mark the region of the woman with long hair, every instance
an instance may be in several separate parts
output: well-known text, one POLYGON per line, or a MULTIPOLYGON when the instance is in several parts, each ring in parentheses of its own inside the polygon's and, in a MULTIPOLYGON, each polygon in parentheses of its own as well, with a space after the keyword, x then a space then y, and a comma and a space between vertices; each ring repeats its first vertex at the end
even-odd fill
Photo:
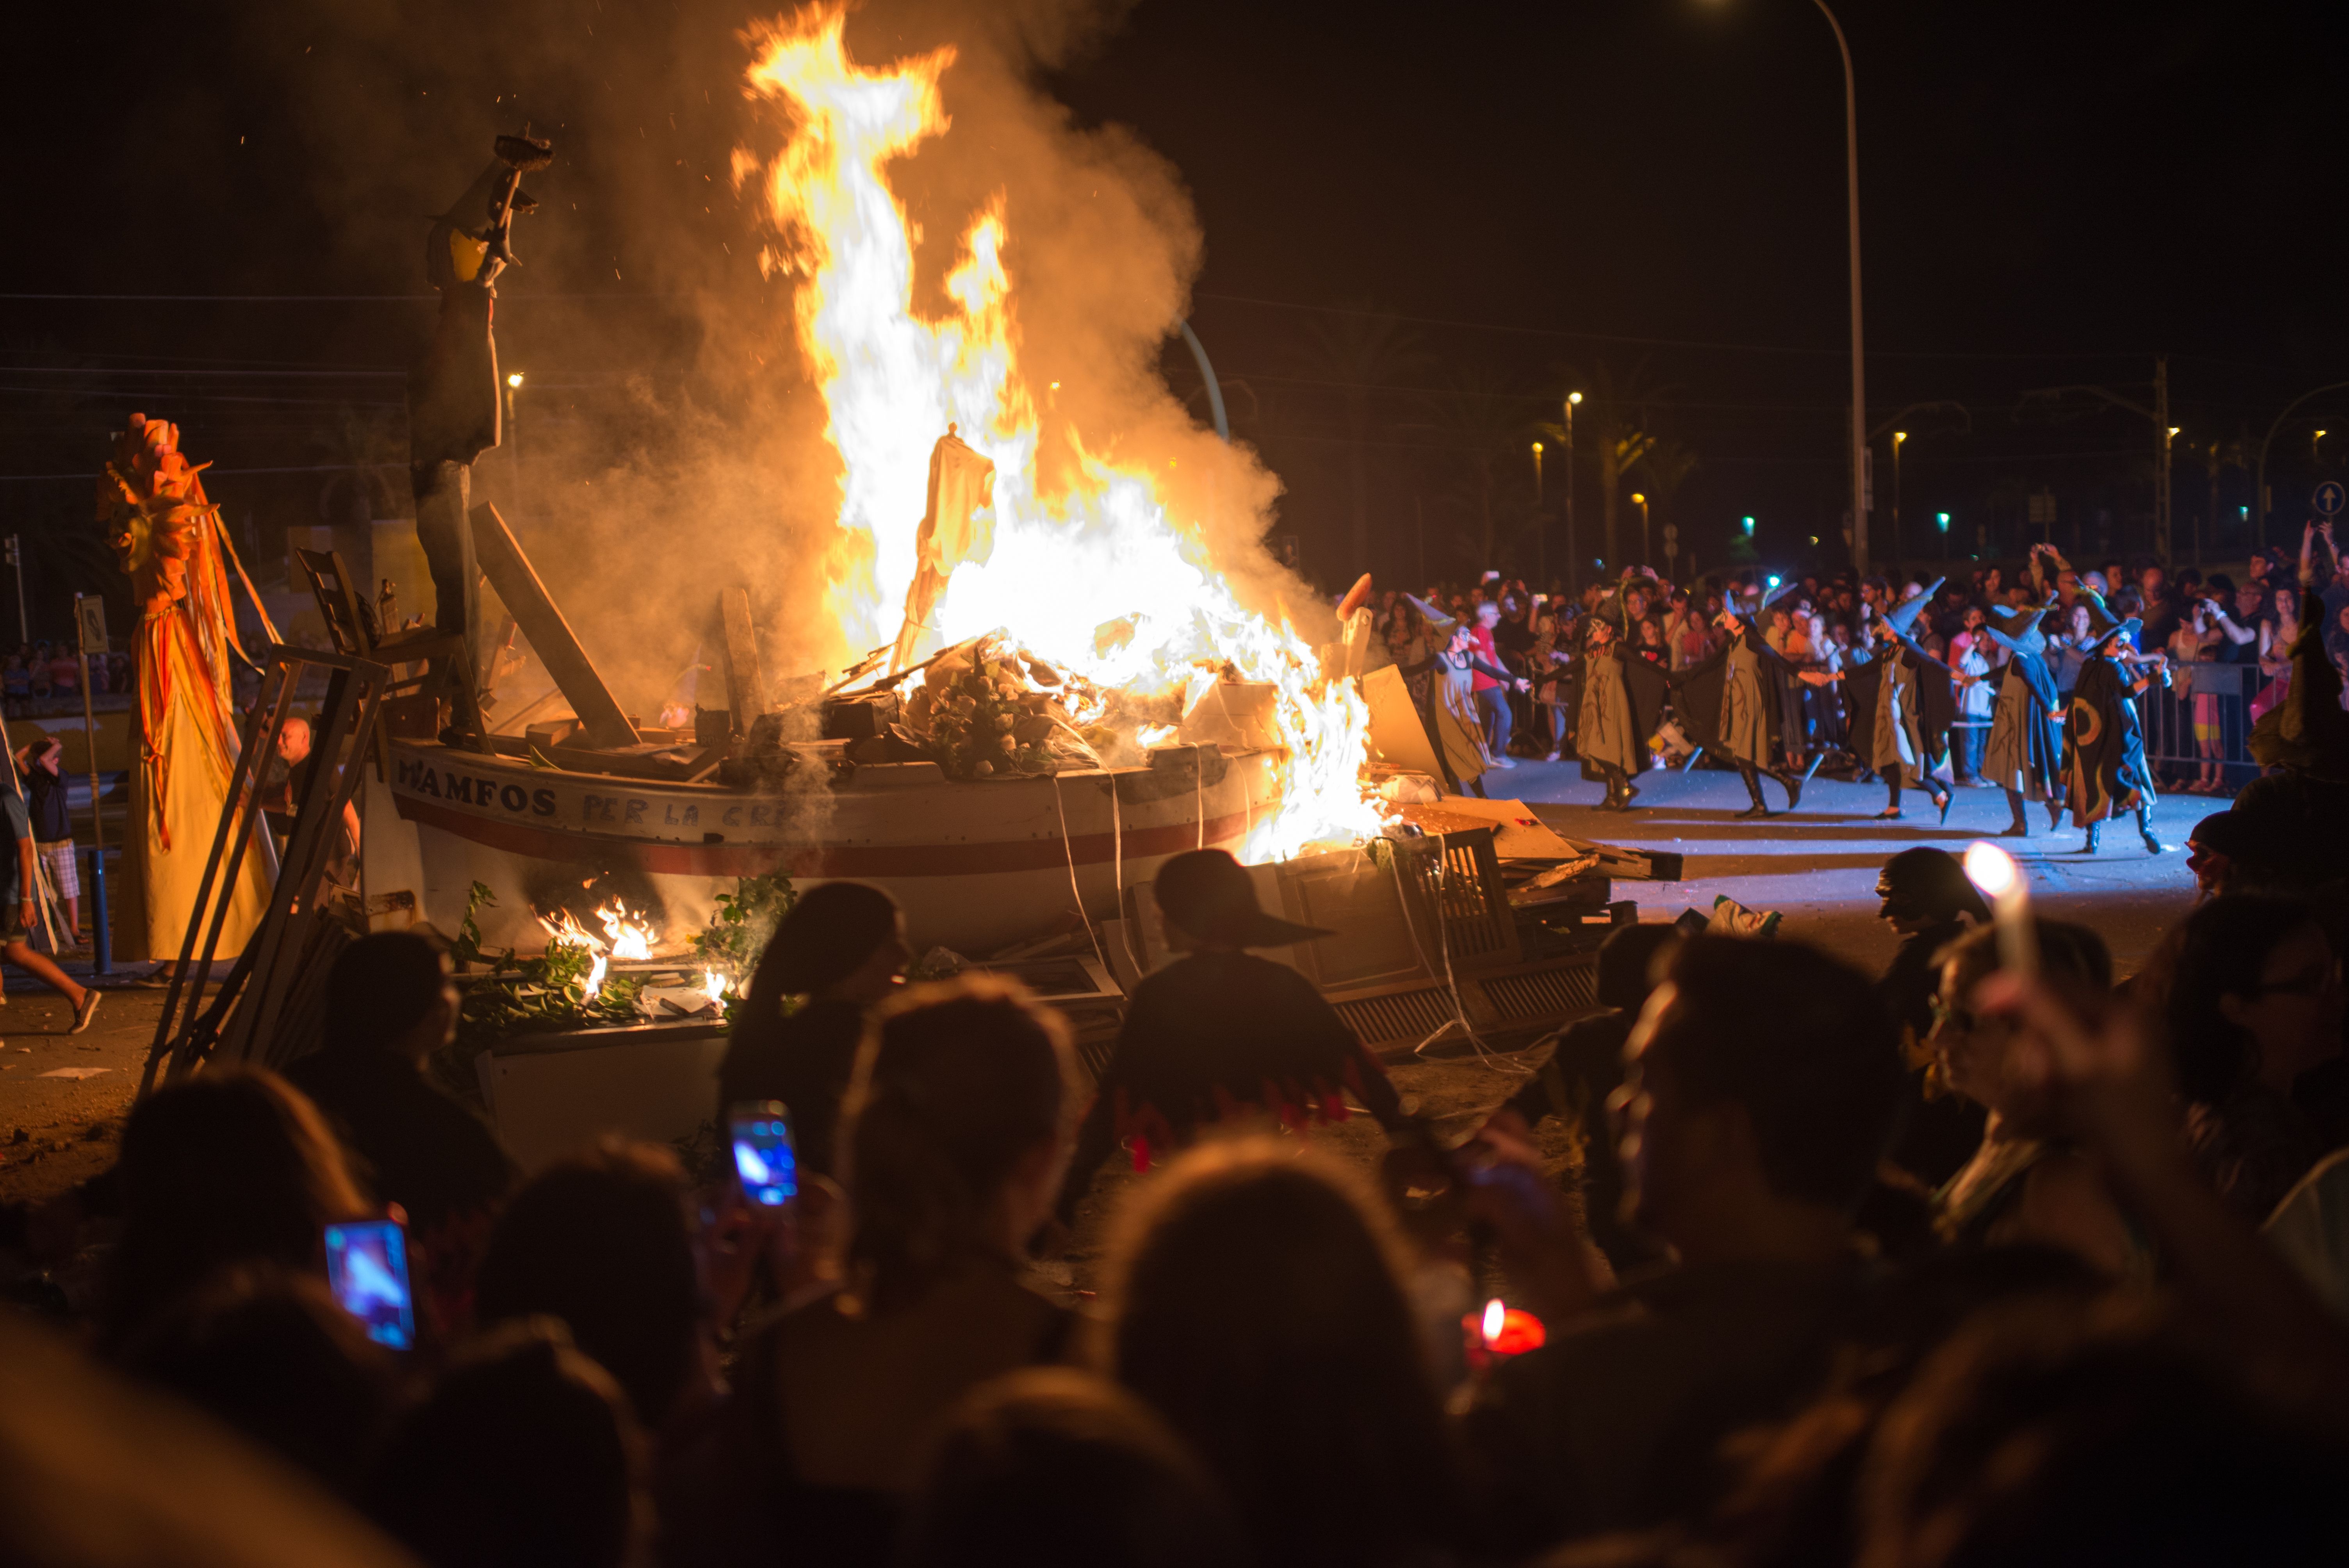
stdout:
POLYGON ((911 955, 901 913, 888 894, 866 884, 842 881, 820 884, 802 895, 780 922, 754 972, 748 995, 732 1020, 731 1037, 719 1071, 718 1126, 725 1127, 731 1106, 746 1101, 780 1100, 788 1107, 802 1166, 829 1176, 835 1171, 835 1125, 868 1016, 894 989, 911 955))
POLYGON ((1402 1247, 1389 1216, 1350 1170, 1319 1154, 1261 1140, 1203 1147, 1180 1160, 1130 1212, 1110 1258, 1111 1373, 1157 1409, 1224 1484, 1262 1563, 1380 1566, 1443 1561, 1460 1544, 1464 1528, 1457 1464, 1405 1288, 1402 1247))
POLYGON ((277 1265, 298 1272, 323 1271, 323 1226, 362 1218, 370 1211, 336 1140, 312 1103, 272 1072, 216 1069, 160 1089, 139 1103, 127 1123, 116 1173, 122 1207, 121 1239, 109 1260, 98 1318, 100 1347, 119 1349, 158 1312, 233 1265, 277 1265))
POLYGON ((784 1314, 747 1342, 738 1362, 731 1462, 750 1466, 749 1496, 795 1551, 841 1563, 879 1561, 917 1479, 923 1449, 947 1414, 979 1383, 1020 1367, 1060 1360, 1071 1316, 1027 1277, 1030 1243, 1048 1221, 1068 1155, 1076 1106, 1074 1068, 1064 1022, 1009 980, 970 976, 912 992, 882 1010, 860 1051, 839 1147, 853 1216, 838 1287, 784 1314))

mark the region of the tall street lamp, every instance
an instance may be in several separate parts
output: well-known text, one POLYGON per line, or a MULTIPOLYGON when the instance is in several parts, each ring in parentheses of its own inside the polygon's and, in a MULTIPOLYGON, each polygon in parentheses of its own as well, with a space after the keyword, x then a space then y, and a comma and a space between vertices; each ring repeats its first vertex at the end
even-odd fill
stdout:
POLYGON ((1851 431, 1849 451, 1851 479, 1852 544, 1855 570, 1863 576, 1868 573, 1869 561, 1866 511, 1866 407, 1864 379, 1858 175, 1857 147, 1856 87, 1851 54, 1842 28, 1825 0, 1814 0, 1834 32, 1843 67, 1846 103, 1847 210, 1851 349, 1851 431))
POLYGON ((1543 511, 1544 501, 1543 443, 1537 440, 1531 443, 1536 502, 1534 520, 1537 541, 1537 582, 1547 587, 1547 518, 1543 511))
POLYGON ((1634 492, 1630 499, 1640 511, 1641 523, 1641 565, 1647 565, 1651 558, 1650 544, 1650 515, 1648 500, 1643 493, 1634 492))
POLYGON ((2349 381, 2319 386, 2293 399, 2275 417, 2261 443, 2254 473, 2254 494, 2251 511, 2252 542, 2255 547, 2264 547, 2267 536, 2267 515, 2270 509, 2266 478, 2267 459, 2272 441, 2288 417, 2302 405, 2325 393, 2349 388, 2349 381))
POLYGON ((1576 490, 1573 454, 1573 418, 1575 408, 1584 399, 1580 391, 1570 391, 1564 400, 1564 449, 1565 480, 1564 510, 1567 546, 1568 553, 1568 590, 1570 593, 1577 590, 1578 579, 1578 562, 1575 517, 1575 500, 1576 490))

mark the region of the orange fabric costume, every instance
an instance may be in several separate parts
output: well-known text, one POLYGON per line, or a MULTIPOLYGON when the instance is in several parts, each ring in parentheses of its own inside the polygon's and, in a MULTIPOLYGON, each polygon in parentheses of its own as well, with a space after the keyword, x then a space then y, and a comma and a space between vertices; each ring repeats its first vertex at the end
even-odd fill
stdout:
MULTIPOLYGON (((131 583, 140 615, 136 644, 140 753, 132 779, 130 830, 125 846, 124 956, 163 959, 178 957, 240 748, 231 698, 231 654, 240 654, 217 524, 218 507, 207 500, 200 474, 180 451, 176 427, 133 413, 98 483, 98 516, 131 583)), ((218 952, 222 958, 239 954, 264 910, 275 869, 274 850, 265 834, 255 834, 234 884, 218 952)))

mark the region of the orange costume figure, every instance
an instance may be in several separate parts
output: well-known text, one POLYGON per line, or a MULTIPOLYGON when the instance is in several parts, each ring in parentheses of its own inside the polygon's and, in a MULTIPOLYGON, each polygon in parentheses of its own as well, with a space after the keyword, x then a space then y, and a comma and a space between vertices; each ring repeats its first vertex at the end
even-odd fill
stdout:
MULTIPOLYGON (((126 835, 122 955, 174 961, 180 955, 240 748, 231 697, 231 655, 243 655, 236 635, 215 506, 207 500, 199 473, 180 450, 176 426, 133 413, 99 481, 98 517, 131 583, 140 617, 136 638, 139 760, 132 773, 129 830, 126 835)), ((266 834, 255 833, 230 893, 217 955, 238 955, 264 912, 275 872, 274 850, 266 834)))

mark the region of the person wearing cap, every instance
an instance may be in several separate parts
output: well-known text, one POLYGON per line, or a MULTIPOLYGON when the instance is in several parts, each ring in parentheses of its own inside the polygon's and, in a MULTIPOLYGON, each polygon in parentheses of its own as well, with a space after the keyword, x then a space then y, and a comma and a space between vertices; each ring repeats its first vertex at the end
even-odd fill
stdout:
POLYGON ((2135 698, 2158 678, 2167 681, 2164 655, 2136 656, 2128 640, 2140 623, 2116 617, 2099 594, 2084 588, 2081 598, 2088 612, 2089 656, 2075 686, 2066 717, 2062 768, 2065 799, 2075 822, 2085 830, 2085 853, 2096 853, 2102 822, 2123 811, 2135 811, 2142 841, 2150 854, 2167 850, 2151 830, 2151 813, 2157 799, 2135 698))
POLYGON ((1804 779, 1778 763, 1781 756, 1800 753, 1805 743, 1798 677, 1791 663, 1769 645, 1761 628, 1761 614, 1795 587, 1785 583, 1748 610, 1727 604, 1716 621, 1726 640, 1713 657, 1677 676, 1684 723, 1705 750, 1736 769, 1752 803, 1740 818, 1768 816, 1758 778, 1766 773, 1786 791, 1788 810, 1798 806, 1804 779))
POLYGON ((1247 951, 1326 938, 1334 933, 1284 921, 1259 908, 1250 874, 1223 850, 1198 850, 1173 856, 1160 870, 1153 888, 1169 944, 1184 955, 1140 981, 1080 1131, 1058 1208, 1063 1222, 1071 1220, 1102 1165, 1120 1144, 1129 1147, 1137 1171, 1191 1143, 1206 1127, 1252 1112, 1292 1128, 1347 1119, 1350 1097, 1392 1133, 1407 1125, 1400 1098, 1375 1058, 1303 974, 1247 951))
POLYGON ((1876 985, 1902 1036, 1903 1056, 1912 1081, 1909 1114, 1890 1155, 1891 1161, 1928 1186, 1937 1187, 1963 1168, 1979 1146, 1986 1117, 1980 1107, 1949 1093, 1929 1068, 1932 1054, 1926 1043, 1932 1033, 1941 977, 1940 953, 1973 927, 1990 924, 1992 914, 1957 859, 1940 849, 1920 846, 1893 854, 1881 868, 1876 892, 1881 902, 1879 916, 1902 939, 1895 956, 1876 985))
POLYGON ((1940 579, 1890 608, 1874 624, 1881 652, 1874 664, 1869 763, 1888 784, 1889 801, 1878 820, 1899 820, 1903 789, 1927 792, 1944 823, 1954 796, 1944 778, 1949 767, 1949 734, 1956 715, 1951 672, 1913 640, 1912 629, 1941 584, 1940 579))
POLYGON ((2189 832, 2187 867, 2196 879, 2198 903, 2238 891, 2237 861, 2251 837, 2246 820, 2230 810, 2206 816, 2189 832))
POLYGON ((2025 802, 2044 802, 2049 812, 2051 830, 2060 825, 2063 809, 2060 791, 2061 733, 2054 717, 2059 706, 2054 676, 2046 661, 2043 619, 2055 601, 2042 564, 2044 555, 2064 570, 2063 560, 2049 544, 2036 543, 2031 549, 2032 601, 2013 607, 1993 604, 1988 608, 1985 630, 2010 654, 1997 698, 1980 776, 2003 790, 2012 814, 2011 824, 2000 836, 2030 837, 2032 832, 2025 802))

